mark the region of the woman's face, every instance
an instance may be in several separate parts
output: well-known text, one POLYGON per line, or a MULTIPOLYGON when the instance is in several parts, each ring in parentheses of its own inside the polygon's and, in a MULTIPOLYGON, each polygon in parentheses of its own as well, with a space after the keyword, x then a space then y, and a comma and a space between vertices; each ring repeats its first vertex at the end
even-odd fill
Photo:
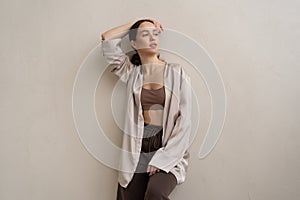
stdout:
POLYGON ((134 48, 140 52, 145 53, 157 53, 159 45, 159 39, 160 29, 156 27, 155 26, 155 25, 150 22, 142 22, 137 30, 136 41, 130 41, 133 43, 131 43, 134 48))

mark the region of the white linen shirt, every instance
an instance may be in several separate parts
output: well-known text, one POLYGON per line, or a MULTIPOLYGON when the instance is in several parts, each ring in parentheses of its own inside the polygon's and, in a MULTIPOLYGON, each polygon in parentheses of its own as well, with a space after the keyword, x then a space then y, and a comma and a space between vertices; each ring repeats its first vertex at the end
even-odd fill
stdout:
MULTIPOLYGON (((185 182, 189 156, 190 157, 188 149, 190 144, 191 126, 191 120, 192 104, 190 78, 180 64, 174 63, 167 63, 164 73, 165 99, 165 103, 163 115, 163 127, 162 146, 154 155, 149 164, 158 168, 166 172, 170 172, 174 174, 177 180, 177 185, 185 182)), ((121 49, 121 37, 116 39, 102 40, 102 45, 103 55, 108 63, 111 71, 118 76, 120 80, 126 84, 127 95, 126 99, 128 107, 127 106, 124 124, 122 150, 119 169, 118 180, 121 186, 126 188, 133 176, 138 163, 142 143, 144 123, 140 98, 141 98, 141 91, 143 83, 143 79, 142 66, 132 64, 128 56, 121 49)))

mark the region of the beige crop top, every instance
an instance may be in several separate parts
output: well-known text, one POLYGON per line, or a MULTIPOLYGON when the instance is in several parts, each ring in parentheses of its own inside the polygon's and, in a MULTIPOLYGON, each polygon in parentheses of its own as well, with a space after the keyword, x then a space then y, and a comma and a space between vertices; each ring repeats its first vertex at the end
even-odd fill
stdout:
POLYGON ((156 89, 148 89, 142 88, 141 95, 141 103, 143 110, 163 110, 165 102, 165 90, 164 85, 163 87, 156 89))

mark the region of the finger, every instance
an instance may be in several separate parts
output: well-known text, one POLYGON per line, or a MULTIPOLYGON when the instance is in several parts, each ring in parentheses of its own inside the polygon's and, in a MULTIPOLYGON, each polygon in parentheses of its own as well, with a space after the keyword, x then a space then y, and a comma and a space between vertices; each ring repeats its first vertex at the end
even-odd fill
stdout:
POLYGON ((152 175, 153 175, 157 172, 157 168, 155 167, 153 167, 152 170, 152 175))
POLYGON ((156 22, 155 25, 157 28, 162 28, 162 24, 158 22, 156 22))
POLYGON ((157 21, 152 19, 152 20, 154 23, 155 27, 163 29, 163 28, 162 24, 157 21))
POLYGON ((156 168, 154 167, 152 167, 152 171, 151 175, 154 175, 156 172, 156 168))
POLYGON ((155 173, 155 169, 152 165, 150 168, 150 171, 149 175, 153 175, 155 173))
POLYGON ((154 175, 157 171, 158 173, 158 169, 157 168, 152 166, 151 173, 151 175, 154 175))
POLYGON ((153 175, 153 171, 150 171, 149 176, 152 176, 153 175))
POLYGON ((149 170, 149 174, 152 174, 153 172, 153 166, 148 166, 149 170))
POLYGON ((152 166, 148 166, 149 170, 149 176, 151 176, 153 172, 153 170, 152 166))
POLYGON ((163 27, 162 23, 161 25, 160 23, 158 28, 162 31, 164 30, 163 27))

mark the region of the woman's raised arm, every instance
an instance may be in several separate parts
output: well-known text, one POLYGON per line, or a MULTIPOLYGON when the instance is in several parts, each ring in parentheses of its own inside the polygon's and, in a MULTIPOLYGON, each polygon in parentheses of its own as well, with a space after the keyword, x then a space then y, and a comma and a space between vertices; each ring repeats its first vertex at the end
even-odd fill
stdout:
MULTIPOLYGON (((104 40, 112 39, 117 38, 122 38, 128 33, 130 28, 136 21, 135 21, 124 24, 113 28, 101 34, 101 39, 104 40)), ((153 22, 156 27, 161 29, 162 31, 163 29, 163 25, 154 19, 150 18, 153 22)))
POLYGON ((113 28, 101 34, 103 55, 106 59, 107 63, 109 64, 108 69, 112 72, 119 77, 121 81, 126 82, 130 76, 131 73, 134 68, 134 66, 131 62, 129 58, 123 51, 121 48, 121 42, 123 37, 129 32, 130 28, 135 22, 129 22, 131 23, 124 24, 113 28))
POLYGON ((131 23, 124 24, 113 28, 101 34, 101 39, 104 40, 112 39, 117 38, 122 38, 128 33, 130 28, 134 23, 135 22, 129 22, 131 23))

